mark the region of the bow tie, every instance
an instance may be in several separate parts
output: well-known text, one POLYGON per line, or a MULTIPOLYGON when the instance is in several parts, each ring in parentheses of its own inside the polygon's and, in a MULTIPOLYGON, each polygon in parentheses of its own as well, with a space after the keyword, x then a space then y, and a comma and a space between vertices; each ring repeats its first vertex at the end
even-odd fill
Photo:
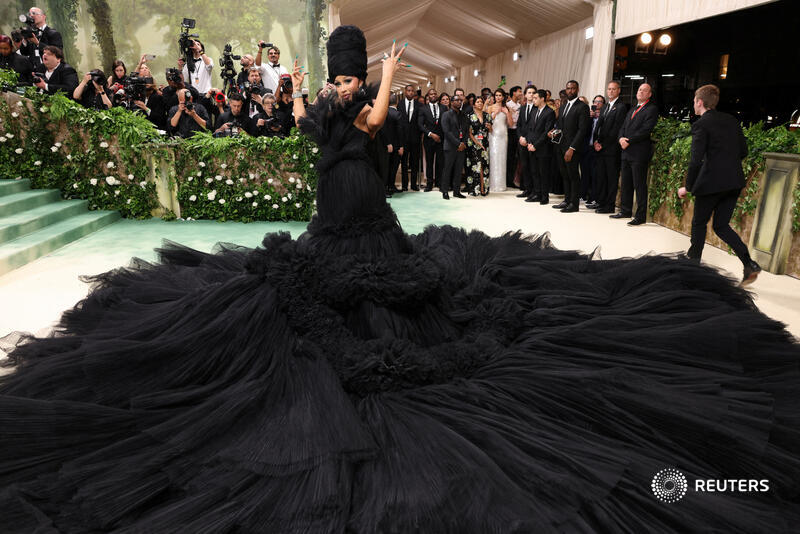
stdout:
POLYGON ((271 68, 276 68, 280 66, 280 64, 278 63, 270 65, 273 67, 271 68))

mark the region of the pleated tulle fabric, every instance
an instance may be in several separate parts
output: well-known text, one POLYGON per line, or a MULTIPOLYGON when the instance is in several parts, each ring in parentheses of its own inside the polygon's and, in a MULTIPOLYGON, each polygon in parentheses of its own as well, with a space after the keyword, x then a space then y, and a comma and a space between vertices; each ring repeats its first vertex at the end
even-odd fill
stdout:
POLYGON ((326 101, 311 110, 305 127, 322 144, 317 214, 297 241, 285 233, 269 234, 256 250, 222 243, 210 254, 166 242, 154 264, 142 261, 92 278, 90 296, 65 313, 55 336, 23 339, 9 357, 16 370, 0 380, 0 530, 7 532, 381 533, 714 532, 795 532, 800 518, 800 349, 782 325, 759 313, 748 294, 710 268, 676 257, 655 256, 609 261, 552 247, 547 237, 510 233, 496 238, 451 227, 430 227, 416 236, 403 233, 363 152, 366 135, 351 125, 363 101, 344 109, 326 101), (690 478, 771 480, 768 493, 694 493, 674 504, 659 502, 650 491, 653 474, 666 467, 678 468, 690 478))

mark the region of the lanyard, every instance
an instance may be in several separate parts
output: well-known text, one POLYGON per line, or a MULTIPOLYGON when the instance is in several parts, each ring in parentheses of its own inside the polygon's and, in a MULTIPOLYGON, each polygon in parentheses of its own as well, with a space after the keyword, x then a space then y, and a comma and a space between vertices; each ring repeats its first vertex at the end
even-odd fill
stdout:
POLYGON ((640 106, 635 110, 634 111, 631 117, 631 119, 633 119, 639 111, 645 107, 649 102, 649 98, 645 103, 640 106))

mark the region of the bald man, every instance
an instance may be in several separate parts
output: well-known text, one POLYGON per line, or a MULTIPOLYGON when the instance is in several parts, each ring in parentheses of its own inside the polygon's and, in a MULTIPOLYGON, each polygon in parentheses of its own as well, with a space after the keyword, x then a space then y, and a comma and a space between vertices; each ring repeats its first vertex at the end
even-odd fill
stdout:
POLYGON ((47 18, 45 13, 41 8, 33 6, 29 9, 28 16, 33 22, 31 29, 33 32, 33 36, 29 38, 23 39, 19 52, 23 55, 27 56, 36 69, 42 65, 42 57, 45 47, 50 46, 55 46, 63 50, 63 40, 60 33, 47 25, 47 18))
POLYGON ((628 113, 620 131, 618 141, 622 151, 621 162, 621 190, 620 211, 610 217, 615 219, 632 218, 628 223, 629 227, 645 224, 647 216, 647 172, 652 153, 652 145, 650 135, 658 120, 658 109, 652 101, 652 87, 644 82, 637 90, 637 105, 628 113), (634 191, 636 195, 636 213, 632 211, 634 191))

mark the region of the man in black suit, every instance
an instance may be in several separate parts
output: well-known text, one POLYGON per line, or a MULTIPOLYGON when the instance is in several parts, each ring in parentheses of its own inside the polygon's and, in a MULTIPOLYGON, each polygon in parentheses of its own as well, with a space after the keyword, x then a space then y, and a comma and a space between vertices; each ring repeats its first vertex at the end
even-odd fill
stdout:
POLYGON ((596 213, 613 214, 616 206, 621 160, 621 148, 619 142, 619 132, 629 110, 629 106, 619 100, 620 88, 620 82, 613 80, 607 84, 607 101, 601 110, 595 131, 593 149, 596 153, 595 170, 596 198, 596 213))
POLYGON ((46 24, 46 16, 42 9, 37 7, 31 7, 28 12, 28 16, 33 20, 33 37, 23 39, 25 43, 20 46, 20 53, 27 56, 34 66, 34 68, 41 65, 44 49, 48 46, 56 46, 63 51, 63 40, 60 33, 46 24))
POLYGON ((427 179, 425 191, 431 191, 434 186, 442 186, 441 180, 444 162, 442 141, 443 133, 441 125, 441 117, 448 110, 438 102, 438 92, 432 88, 428 92, 428 103, 421 109, 418 122, 419 128, 423 134, 426 163, 426 175, 427 179))
POLYGON ((634 217, 628 223, 629 227, 645 224, 647 215, 647 172, 652 153, 651 133, 657 123, 658 117, 658 110, 655 104, 651 102, 652 90, 650 84, 644 83, 637 89, 637 100, 638 104, 635 109, 628 113, 619 133, 620 137, 618 141, 622 150, 621 162, 622 166, 620 212, 609 217, 617 219, 634 217), (636 194, 637 211, 634 215, 632 210, 634 190, 636 194))
POLYGON ((565 200, 552 207, 566 213, 579 211, 579 164, 583 150, 585 150, 585 139, 589 126, 589 107, 578 99, 579 83, 573 79, 566 83, 565 90, 567 101, 561 106, 555 129, 561 130, 561 139, 557 137, 554 130, 549 133, 550 137, 558 141, 559 147, 559 164, 564 186, 565 200))
POLYGON ((416 92, 411 84, 404 87, 404 95, 398 107, 403 143, 403 152, 401 156, 401 170, 402 176, 401 180, 402 190, 407 191, 409 187, 409 180, 411 189, 415 191, 419 190, 417 179, 418 175, 421 143, 421 133, 419 125, 420 106, 417 100, 416 92))
POLYGON ((528 130, 532 124, 532 117, 538 110, 536 106, 533 102, 536 91, 535 86, 526 86, 523 98, 524 100, 520 107, 517 125, 518 140, 517 147, 519 154, 519 158, 521 169, 521 184, 522 193, 515 195, 519 198, 527 198, 533 196, 533 181, 529 161, 533 156, 528 157, 527 142, 528 130))
POLYGON ((705 85, 696 90, 694 100, 694 111, 700 118, 692 126, 691 158, 687 174, 685 187, 681 187, 677 194, 683 199, 689 191, 695 196, 695 206, 691 232, 691 246, 686 255, 699 262, 704 247, 708 221, 713 217, 713 231, 732 248, 744 265, 743 286, 754 282, 762 268, 751 258, 747 247, 729 224, 741 190, 746 184, 741 162, 748 154, 747 144, 739 123, 733 116, 716 111, 716 107, 719 100, 719 88, 713 85, 705 85))
POLYGON ((40 89, 52 95, 59 91, 65 92, 68 96, 72 97, 73 92, 78 85, 78 77, 74 68, 63 62, 63 55, 60 48, 53 46, 46 46, 42 54, 42 65, 40 71, 34 77, 34 85, 40 89))
POLYGON ((464 164, 466 153, 466 141, 469 136, 469 124, 466 116, 461 112, 462 100, 461 96, 455 95, 451 98, 451 110, 445 112, 442 118, 443 142, 443 149, 445 162, 441 182, 442 195, 444 199, 449 199, 448 191, 453 190, 453 196, 457 198, 466 198, 461 192, 461 177, 464 170, 464 164))
POLYGON ((398 100, 397 94, 391 93, 389 99, 389 106, 386 119, 382 130, 385 130, 386 135, 388 158, 388 165, 386 178, 387 196, 391 197, 395 193, 401 192, 395 186, 396 174, 400 163, 400 159, 404 153, 403 138, 403 119, 397 108, 398 100))
POLYGON ((556 120, 554 111, 547 106, 547 94, 545 90, 537 90, 533 95, 533 104, 532 117, 526 131, 526 141, 525 152, 528 158, 527 163, 530 170, 532 181, 532 191, 526 202, 537 202, 546 206, 549 202, 549 193, 551 185, 550 171, 552 163, 552 154, 553 146, 547 133, 552 130, 556 120))

